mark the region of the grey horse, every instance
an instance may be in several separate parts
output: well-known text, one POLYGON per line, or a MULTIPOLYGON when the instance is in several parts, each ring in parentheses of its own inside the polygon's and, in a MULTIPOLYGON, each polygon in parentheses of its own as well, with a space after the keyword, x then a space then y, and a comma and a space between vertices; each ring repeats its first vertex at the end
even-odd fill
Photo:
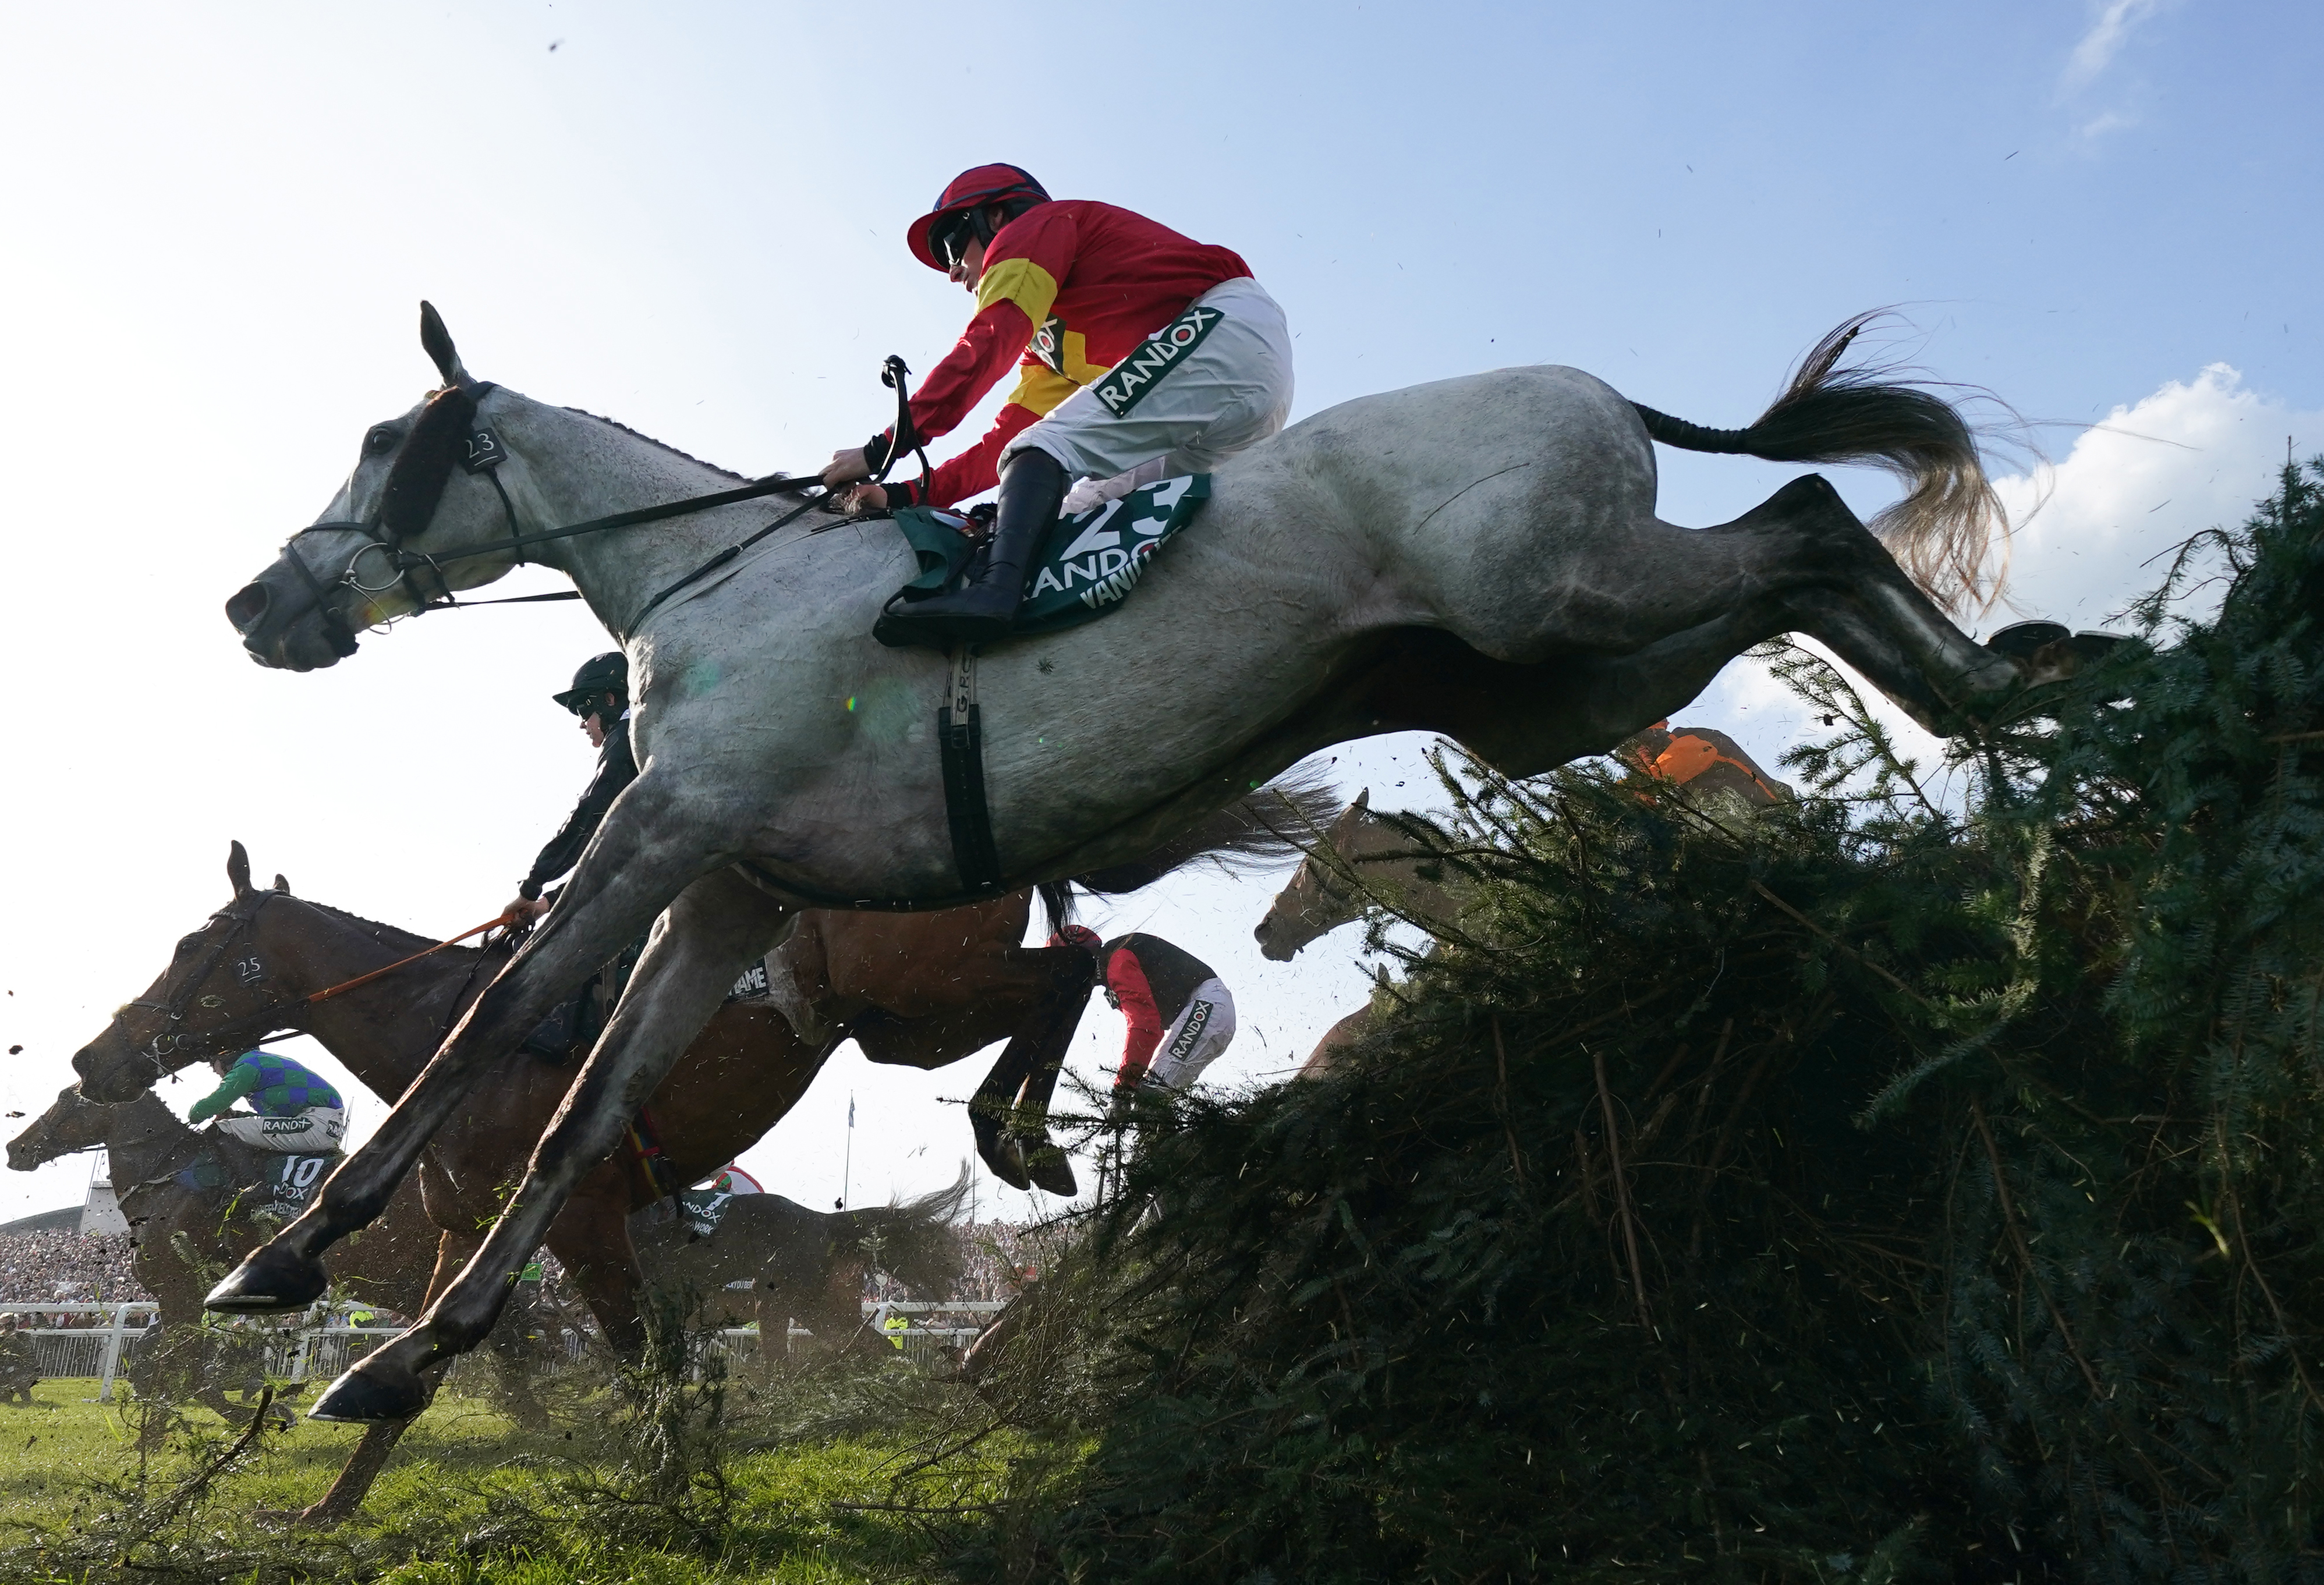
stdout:
MULTIPOLYGON (((1812 633, 1932 730, 1955 733, 2073 662, 2042 650, 2030 661, 1978 645, 1949 622, 1889 551, 1941 582, 1977 565, 1998 517, 1969 429, 1945 401, 1842 362, 1847 326, 1811 354, 1778 402, 1745 431, 1709 432, 1637 406, 1585 372, 1557 366, 1504 370, 1362 399, 1322 412, 1222 466, 1206 508, 1115 614, 1063 633, 992 646, 975 672, 991 832, 1003 885, 1017 887, 1123 862, 1319 748, 1381 732, 1436 730, 1508 774, 1528 775, 1609 746, 1690 702, 1731 658, 1775 633, 1812 633), (1732 523, 1696 531, 1658 519, 1654 438, 1696 449, 1889 465, 1914 485, 1877 538, 1820 476, 1802 476, 1732 523)), ((260 664, 309 671, 353 653, 355 631, 500 576, 525 556, 566 573, 628 653, 639 778, 613 806, 556 910, 478 1000, 370 1142, 335 1174, 316 1204, 212 1291, 214 1309, 276 1312, 322 1291, 324 1250, 368 1221, 488 1064, 505 1055, 595 967, 650 926, 651 944, 515 1194, 469 1267, 415 1326, 352 1368, 315 1405, 322 1418, 398 1420, 425 1403, 421 1369, 475 1346, 576 1176, 596 1162, 747 965, 774 947, 803 906, 936 908, 982 894, 956 863, 932 714, 959 686, 952 659, 881 647, 868 636, 882 602, 918 570, 895 530, 817 510, 725 557, 765 523, 766 509, 734 502, 635 528, 535 540, 594 516, 734 488, 734 477, 602 419, 536 401, 470 377, 431 309, 422 336, 446 386, 364 436, 356 468, 318 521, 228 603, 227 614, 260 664)))

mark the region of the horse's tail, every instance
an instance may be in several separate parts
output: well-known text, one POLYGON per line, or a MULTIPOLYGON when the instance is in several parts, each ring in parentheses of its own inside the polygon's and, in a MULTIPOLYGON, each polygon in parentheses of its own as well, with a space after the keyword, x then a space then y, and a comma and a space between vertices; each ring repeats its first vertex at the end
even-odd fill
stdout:
POLYGON ((1295 770, 1204 818, 1186 832, 1137 860, 1074 877, 1072 883, 1098 895, 1115 895, 1137 890, 1194 862, 1209 862, 1225 874, 1239 876, 1299 861, 1337 816, 1341 804, 1323 770, 1295 770))
POLYGON ((1652 438, 1681 449, 1807 463, 1874 463, 1898 475, 1909 488, 1905 497, 1877 514, 1870 524, 1917 585, 1948 605, 1997 599, 2006 569, 1986 567, 1994 539, 2007 520, 1983 467, 1976 429, 1945 399, 1896 377, 1903 370, 1888 364, 1839 366, 1857 335, 1887 310, 1871 310, 1843 322, 1809 351, 1775 402, 1746 429, 1716 431, 1632 402, 1652 438))
POLYGON ((957 1221, 968 1201, 972 1180, 965 1162, 951 1186, 885 1206, 837 1213, 833 1220, 844 1225, 841 1239, 869 1257, 874 1252, 863 1246, 876 1241, 876 1264, 923 1299, 949 1297, 965 1263, 965 1252, 957 1221))

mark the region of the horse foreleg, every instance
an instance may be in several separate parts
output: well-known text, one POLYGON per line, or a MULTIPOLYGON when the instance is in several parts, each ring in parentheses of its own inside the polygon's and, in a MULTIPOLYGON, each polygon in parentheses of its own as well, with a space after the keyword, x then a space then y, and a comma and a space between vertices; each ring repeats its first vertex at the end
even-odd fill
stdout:
MULTIPOLYGON (((368 1426, 359 1443, 323 1497, 290 1517, 301 1525, 337 1525, 355 1516, 403 1433, 418 1415, 410 1417, 368 1426)), ((426 1290, 429 1300, 443 1289, 483 1240, 477 1233, 446 1228, 439 1231, 436 1263, 426 1290)))
POLYGON ((638 1299, 646 1284, 641 1264, 628 1227, 626 1196, 618 1202, 604 1194, 576 1193, 558 1215, 546 1240, 597 1323, 608 1347, 622 1359, 635 1359, 641 1350, 646 1338, 638 1299))
POLYGON ((461 1104, 488 1066, 512 1051, 580 982, 649 926, 669 898, 712 862, 706 847, 683 832, 650 839, 648 825, 667 816, 659 792, 641 778, 618 798, 556 909, 468 1010, 444 1046, 397 1102, 375 1135, 336 1170, 307 1212, 252 1254, 208 1295, 207 1308, 230 1313, 275 1313, 302 1308, 326 1292, 330 1279, 319 1256, 339 1239, 367 1225, 377 1216, 434 1134, 461 1104))
POLYGON ((532 1157, 524 1179, 466 1269, 417 1324, 342 1374, 309 1411, 315 1418, 375 1422, 406 1417, 426 1400, 420 1371, 470 1350, 489 1332, 525 1259, 540 1246, 576 1184, 614 1148, 631 1120, 720 1006, 741 970, 772 948, 786 923, 788 910, 723 868, 696 880, 670 903, 613 1016, 532 1157))
POLYGON ((1339 1020, 1325 1032, 1295 1077, 1300 1079, 1314 1079, 1330 1071, 1341 1053, 1360 1038, 1370 1020, 1372 1009, 1368 1005, 1339 1020))

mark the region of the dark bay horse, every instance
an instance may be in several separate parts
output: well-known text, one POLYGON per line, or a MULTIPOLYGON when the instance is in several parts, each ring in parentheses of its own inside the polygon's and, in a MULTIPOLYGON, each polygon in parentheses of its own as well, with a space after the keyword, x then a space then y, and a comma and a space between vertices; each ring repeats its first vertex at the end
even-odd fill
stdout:
POLYGON ((955 1221, 967 1197, 965 1174, 951 1186, 895 1205, 821 1212, 773 1193, 740 1195, 727 1203, 708 1237, 693 1237, 679 1219, 666 1217, 646 1227, 651 1210, 632 1220, 632 1231, 651 1277, 660 1286, 701 1295, 705 1318, 724 1323, 759 1323, 762 1362, 788 1351, 788 1323, 797 1320, 813 1333, 817 1351, 844 1349, 859 1338, 864 1279, 875 1268, 899 1281, 918 1299, 949 1299, 964 1266, 965 1250, 955 1221))
MULTIPOLYGON (((995 1112, 1040 1107, 1085 1002, 1094 967, 1079 947, 1023 948, 1032 898, 1022 893, 949 911, 898 916, 808 913, 770 971, 816 1033, 807 1041, 771 1000, 724 1004, 647 1102, 670 1180, 682 1184, 704 1178, 755 1142, 790 1110, 841 1038, 854 1036, 871 1059, 935 1069, 1032 1027, 1031 1055, 1003 1055, 983 1089, 995 1112)), ((507 945, 441 950, 337 998, 308 1004, 302 999, 402 960, 431 945, 428 939, 292 895, 281 876, 269 890, 254 888, 246 852, 235 843, 226 866, 233 898, 180 945, 172 964, 72 1060, 88 1096, 134 1101, 161 1075, 287 1027, 311 1034, 378 1096, 395 1097, 420 1074, 442 1036, 507 959, 507 945)), ((432 1138, 416 1177, 428 1217, 438 1232, 433 1293, 450 1282, 473 1257, 572 1080, 568 1072, 521 1053, 499 1061, 484 1084, 493 1104, 465 1109, 432 1138)), ((632 1350, 641 1336, 637 1296, 645 1280, 628 1221, 666 1191, 620 1150, 586 1175, 544 1238, 613 1347, 632 1350)), ((1129 889, 1186 862, 1259 863, 1291 850, 1251 818, 1090 880, 1099 889, 1129 889)), ((376 1424, 316 1517, 349 1513, 401 1432, 398 1422, 376 1424)))
MULTIPOLYGON (((213 1132, 192 1129, 149 1091, 117 1107, 87 1101, 76 1086, 63 1090, 51 1108, 7 1143, 7 1166, 26 1172, 65 1156, 105 1148, 123 1213, 131 1224, 134 1274, 158 1304, 162 1334, 154 1345, 173 1348, 202 1322, 202 1297, 212 1282, 265 1230, 250 1213, 265 1200, 246 1193, 267 1172, 267 1155, 213 1132)), ((438 1258, 438 1232, 424 1215, 417 1181, 401 1188, 380 1220, 353 1249, 334 1278, 347 1296, 408 1317, 423 1308, 438 1258)), ((231 1411, 220 1381, 204 1380, 198 1366, 195 1396, 223 1416, 231 1411)))

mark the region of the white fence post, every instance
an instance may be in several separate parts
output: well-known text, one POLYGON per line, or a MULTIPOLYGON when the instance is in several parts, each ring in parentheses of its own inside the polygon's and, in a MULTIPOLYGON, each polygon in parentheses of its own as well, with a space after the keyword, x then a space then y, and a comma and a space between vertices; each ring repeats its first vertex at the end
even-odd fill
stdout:
POLYGON ((112 1306, 113 1313, 105 1345, 100 1369, 101 1383, 97 1402, 107 1403, 112 1401, 115 1379, 119 1367, 128 1304, 118 1303, 112 1306))

